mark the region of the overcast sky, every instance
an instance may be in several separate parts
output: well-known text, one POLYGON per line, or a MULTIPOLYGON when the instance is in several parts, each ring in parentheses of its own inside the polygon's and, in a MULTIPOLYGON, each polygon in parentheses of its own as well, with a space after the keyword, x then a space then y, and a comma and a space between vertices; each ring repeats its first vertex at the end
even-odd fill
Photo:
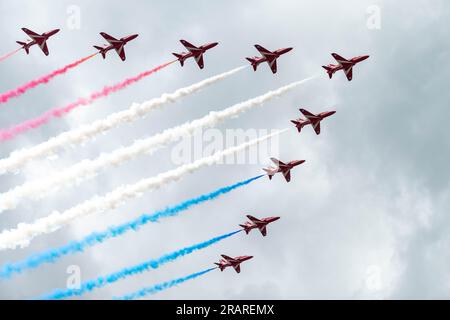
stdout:
MULTIPOLYGON (((9 299, 31 298, 66 286, 68 265, 81 267, 82 280, 88 280, 236 229, 248 213, 260 217, 280 215, 282 219, 269 226, 266 238, 256 232, 238 235, 164 266, 95 291, 82 297, 88 299, 107 299, 167 280, 208 268, 224 253, 230 255, 254 255, 254 259, 243 264, 241 273, 216 271, 149 298, 154 299, 211 299, 418 298, 450 298, 449 140, 448 132, 450 4, 442 0, 386 1, 372 0, 332 1, 194 1, 186 2, 136 1, 30 1, 2 1, 0 5, 2 37, 1 55, 17 48, 15 41, 27 39, 20 27, 42 32, 55 28, 62 28, 48 43, 50 54, 47 58, 35 46, 28 57, 23 51, 0 64, 0 92, 6 91, 93 52, 92 45, 105 43, 98 32, 104 31, 118 37, 138 32, 140 36, 126 47, 127 59, 124 63, 111 51, 105 61, 98 57, 0 107, 0 126, 4 128, 39 114, 50 108, 65 105, 78 97, 173 59, 170 53, 184 50, 178 40, 185 39, 197 44, 218 40, 219 45, 207 53, 203 71, 189 60, 182 69, 178 63, 122 91, 72 113, 67 117, 2 144, 0 155, 4 158, 15 149, 35 145, 57 134, 125 109, 134 102, 141 102, 247 63, 243 58, 257 53, 253 45, 257 43, 271 49, 292 46, 294 50, 280 58, 276 76, 264 64, 255 72, 249 68, 201 92, 152 113, 145 118, 109 132, 83 146, 62 151, 57 159, 35 161, 20 173, 0 176, 0 191, 4 192, 28 179, 45 178, 46 171, 62 169, 82 159, 92 158, 163 130, 287 84, 319 73, 320 77, 296 89, 283 97, 217 126, 223 132, 229 128, 256 129, 281 129, 290 125, 289 120, 299 116, 298 107, 305 107, 313 112, 337 110, 336 114, 322 122, 322 132, 318 137, 309 126, 299 134, 292 130, 282 136, 279 147, 281 160, 306 159, 306 163, 292 172, 292 181, 288 185, 279 175, 271 181, 263 178, 246 187, 188 211, 100 245, 0 283, 0 298, 9 299), (354 81, 348 82, 340 71, 330 81, 320 66, 333 62, 330 52, 337 52, 346 58, 369 53, 370 58, 354 68, 354 81), (72 4, 80 8, 80 29, 70 29, 68 9, 72 4), (380 29, 368 28, 367 20, 379 8, 380 29)), ((66 243, 107 227, 261 173, 261 164, 213 165, 106 213, 83 218, 49 235, 37 237, 28 248, 0 252, 0 263, 22 259, 33 253, 66 243)), ((116 168, 105 168, 96 178, 38 201, 25 201, 16 209, 0 215, 0 227, 5 229, 46 216, 54 210, 65 210, 97 194, 102 195, 125 183, 132 183, 176 167, 171 160, 171 146, 150 156, 141 156, 116 168)))

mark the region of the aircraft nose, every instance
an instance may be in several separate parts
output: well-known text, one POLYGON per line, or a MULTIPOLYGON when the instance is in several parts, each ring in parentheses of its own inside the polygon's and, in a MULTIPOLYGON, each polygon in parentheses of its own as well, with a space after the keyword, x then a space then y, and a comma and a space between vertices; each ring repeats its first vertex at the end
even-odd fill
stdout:
POLYGON ((273 221, 279 220, 281 218, 279 217, 273 217, 273 219, 272 217, 273 221))
POLYGON ((305 162, 307 160, 297 160, 294 162, 294 166, 300 165, 301 164, 305 162))
POLYGON ((212 42, 214 43, 210 43, 209 47, 212 48, 218 45, 220 43, 216 42, 212 42))
POLYGON ((292 50, 294 48, 292 47, 287 47, 289 48, 284 48, 279 50, 279 52, 278 50, 279 54, 284 54, 292 50))
POLYGON ((361 57, 361 61, 365 60, 370 57, 369 56, 369 55, 365 55, 361 57))
POLYGON ((48 35, 46 36, 50 36, 54 35, 60 31, 60 29, 53 29, 55 30, 50 30, 52 31, 45 33, 48 35))
POLYGON ((328 115, 330 115, 330 116, 336 113, 336 111, 330 111, 329 110, 328 115))

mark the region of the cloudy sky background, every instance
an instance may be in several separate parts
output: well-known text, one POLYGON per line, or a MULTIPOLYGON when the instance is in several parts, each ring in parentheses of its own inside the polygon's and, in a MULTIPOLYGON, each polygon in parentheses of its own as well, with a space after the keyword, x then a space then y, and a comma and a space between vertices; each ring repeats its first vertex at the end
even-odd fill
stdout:
MULTIPOLYGON (((171 59, 170 53, 183 50, 178 40, 184 38, 196 44, 213 41, 221 42, 205 56, 205 70, 199 70, 192 60, 184 68, 174 65, 124 90, 37 130, 1 144, 0 155, 4 157, 17 148, 31 146, 59 133, 124 109, 134 102, 141 102, 247 63, 243 57, 256 54, 253 44, 258 43, 270 49, 292 46, 296 49, 280 58, 276 76, 263 64, 256 74, 249 68, 224 81, 140 120, 112 131, 83 146, 61 152, 58 159, 35 161, 19 174, 8 174, 0 177, 0 191, 4 192, 28 179, 44 178, 47 171, 61 169, 86 158, 91 158, 173 126, 318 73, 319 77, 279 99, 222 124, 218 128, 268 129, 285 128, 301 106, 316 112, 333 109, 338 112, 323 123, 321 136, 317 136, 307 127, 299 136, 293 129, 280 140, 281 159, 307 159, 306 164, 294 170, 290 185, 279 176, 270 181, 263 179, 219 199, 93 248, 0 283, 0 299, 31 298, 66 285, 68 265, 78 265, 84 281, 234 230, 248 212, 257 216, 281 215, 282 219, 270 226, 267 238, 255 232, 247 236, 241 234, 153 271, 118 282, 83 297, 90 299, 106 299, 207 268, 223 253, 230 255, 254 254, 254 259, 242 265, 242 273, 238 275, 231 270, 216 272, 151 297, 155 299, 210 298, 214 299, 411 298, 450 298, 450 276, 449 159, 448 100, 450 5, 445 1, 360 1, 224 1, 220 2, 201 1, 163 3, 158 1, 17 1, 0 3, 2 38, 1 53, 16 49, 14 41, 27 39, 20 28, 25 26, 40 33, 60 26, 61 32, 49 41, 50 56, 46 57, 35 46, 28 57, 22 52, 1 63, 0 91, 4 92, 93 52, 92 45, 105 43, 97 33, 104 31, 118 37, 137 32, 140 37, 126 47, 127 61, 123 63, 112 51, 104 61, 98 56, 55 80, 1 106, 0 125, 4 128, 58 106, 171 59), (337 52, 347 58, 365 53, 372 56, 354 69, 354 80, 348 83, 341 72, 330 81, 319 66, 333 62, 329 52, 337 52), (372 4, 381 8, 381 30, 367 29, 368 9, 372 4), (81 30, 69 30, 67 7, 77 5, 81 11, 81 30)), ((187 176, 179 182, 150 193, 113 211, 84 218, 50 235, 38 237, 27 249, 0 252, 0 263, 22 259, 33 253, 64 244, 87 234, 215 189, 260 174, 261 164, 213 166, 187 176)), ((0 225, 3 230, 45 216, 53 210, 64 210, 97 194, 101 195, 125 183, 131 183, 177 166, 171 160, 171 147, 149 156, 144 156, 115 168, 106 168, 98 177, 39 201, 24 201, 17 209, 0 215, 0 225)))

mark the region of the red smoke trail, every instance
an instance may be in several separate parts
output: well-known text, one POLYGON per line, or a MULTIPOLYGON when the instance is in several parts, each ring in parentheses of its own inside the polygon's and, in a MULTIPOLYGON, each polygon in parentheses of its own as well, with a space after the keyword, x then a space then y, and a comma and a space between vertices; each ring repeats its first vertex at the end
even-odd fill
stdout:
POLYGON ((0 62, 4 61, 5 60, 21 50, 23 48, 19 48, 1 57, 0 58, 0 62))
POLYGON ((10 140, 19 134, 23 133, 29 130, 37 128, 47 123, 52 119, 61 117, 75 109, 81 106, 89 105, 99 98, 108 96, 110 94, 125 88, 130 85, 164 68, 177 61, 178 60, 173 60, 173 61, 163 64, 157 67, 142 73, 134 77, 125 80, 112 86, 106 86, 100 91, 92 93, 88 98, 80 98, 76 101, 64 107, 52 109, 35 118, 26 121, 4 130, 0 130, 0 141, 10 140))
POLYGON ((31 81, 17 88, 7 92, 0 95, 0 103, 6 103, 9 99, 20 96, 30 89, 31 89, 41 84, 47 83, 53 78, 58 75, 63 74, 69 70, 88 60, 99 53, 95 53, 90 55, 72 63, 60 69, 54 71, 49 74, 39 78, 31 81))

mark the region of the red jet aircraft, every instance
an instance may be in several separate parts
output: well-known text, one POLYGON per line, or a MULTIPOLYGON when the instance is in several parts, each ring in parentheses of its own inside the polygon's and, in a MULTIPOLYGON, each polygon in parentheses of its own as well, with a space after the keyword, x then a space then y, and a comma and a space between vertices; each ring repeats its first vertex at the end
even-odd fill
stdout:
POLYGON ((183 52, 179 54, 177 53, 172 53, 180 62, 181 66, 183 66, 185 60, 191 57, 194 57, 200 69, 203 69, 204 66, 203 55, 206 51, 218 45, 218 42, 210 43, 197 47, 185 40, 180 40, 180 41, 185 47, 188 51, 189 52, 183 52))
POLYGON ((28 42, 16 41, 25 50, 28 55, 29 53, 29 48, 34 45, 37 44, 46 56, 50 55, 49 54, 49 53, 46 41, 52 36, 61 30, 59 29, 55 29, 48 32, 46 32, 42 34, 38 34, 26 28, 22 28, 22 29, 32 40, 28 42))
POLYGON ((292 47, 288 48, 283 48, 272 52, 259 45, 255 45, 256 49, 259 51, 262 56, 263 57, 250 57, 246 58, 251 64, 254 70, 255 71, 256 71, 259 64, 263 62, 267 62, 269 65, 271 69, 274 74, 277 72, 277 58, 293 49, 292 47))
POLYGON ((271 166, 268 167, 263 169, 267 174, 270 180, 271 180, 273 176, 277 173, 281 172, 285 178, 287 182, 290 182, 291 177, 290 172, 291 169, 305 162, 305 160, 294 160, 287 163, 284 163, 275 158, 271 158, 271 159, 277 167, 275 168, 271 166))
POLYGON ((104 32, 99 33, 109 44, 110 45, 104 45, 103 47, 99 46, 94 46, 102 55, 103 59, 107 58, 106 57, 106 53, 110 50, 114 49, 117 53, 123 62, 124 61, 126 60, 126 54, 125 56, 124 46, 130 41, 138 37, 138 34, 131 35, 118 39, 115 38, 111 36, 104 32))
POLYGON ((267 232, 266 226, 270 223, 271 223, 281 218, 279 217, 270 217, 259 219, 254 217, 250 215, 245 216, 251 221, 249 221, 239 225, 246 233, 247 235, 253 229, 259 229, 259 230, 263 236, 266 236, 267 232))
POLYGON ((336 53, 332 53, 332 55, 338 63, 337 65, 331 64, 330 64, 326 66, 322 66, 327 72, 329 76, 330 80, 331 79, 333 74, 337 71, 342 70, 344 70, 346 76, 349 82, 350 81, 351 81, 353 76, 352 74, 353 66, 362 61, 363 61, 369 57, 369 55, 359 56, 353 58, 349 60, 346 59, 342 57, 336 53))
POLYGON ((311 124, 313 128, 317 135, 321 134, 320 133, 320 123, 323 119, 332 115, 337 111, 330 111, 322 112, 316 115, 304 109, 299 109, 302 114, 307 118, 305 119, 300 118, 295 120, 291 120, 292 123, 294 123, 299 133, 301 130, 304 126, 311 124))
POLYGON ((223 254, 221 255, 223 259, 220 259, 218 263, 213 264, 217 265, 221 272, 222 271, 228 267, 233 267, 237 273, 240 273, 240 264, 245 261, 250 259, 254 257, 252 256, 239 256, 232 258, 223 254))

